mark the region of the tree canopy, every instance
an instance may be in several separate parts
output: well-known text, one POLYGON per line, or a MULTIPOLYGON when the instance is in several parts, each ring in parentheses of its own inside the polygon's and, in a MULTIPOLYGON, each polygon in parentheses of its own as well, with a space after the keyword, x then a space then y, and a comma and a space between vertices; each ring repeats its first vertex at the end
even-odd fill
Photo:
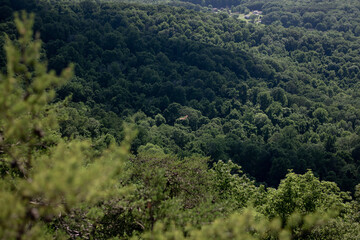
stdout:
POLYGON ((359 221, 359 106, 358 82, 359 76, 359 7, 357 1, 294 1, 290 0, 262 1, 176 1, 132 2, 79 0, 23 1, 0 0, 0 44, 4 49, 0 56, 0 205, 0 239, 78 238, 98 239, 358 239, 360 231, 359 221), (254 14, 255 10, 261 11, 261 21, 245 21, 243 14, 254 14))

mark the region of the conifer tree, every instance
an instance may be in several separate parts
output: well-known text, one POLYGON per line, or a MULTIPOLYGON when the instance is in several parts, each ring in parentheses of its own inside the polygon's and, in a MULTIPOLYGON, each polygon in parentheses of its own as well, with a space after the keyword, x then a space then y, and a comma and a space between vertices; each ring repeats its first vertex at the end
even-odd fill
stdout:
POLYGON ((47 71, 47 63, 41 60, 41 42, 37 34, 35 40, 32 39, 33 35, 32 27, 34 22, 34 15, 23 13, 15 15, 15 21, 19 36, 19 41, 11 41, 7 38, 5 48, 7 59, 6 73, 0 74, 0 201, 0 239, 36 239, 60 237, 60 233, 50 233, 47 223, 80 205, 92 206, 91 204, 115 195, 123 194, 126 188, 119 186, 119 176, 123 172, 124 160, 127 155, 131 133, 127 134, 121 147, 111 146, 99 156, 93 153, 91 142, 77 140, 66 142, 59 137, 55 104, 49 104, 55 95, 55 88, 60 86, 70 79, 73 73, 72 65, 63 70, 60 76, 56 75, 55 71, 47 71))

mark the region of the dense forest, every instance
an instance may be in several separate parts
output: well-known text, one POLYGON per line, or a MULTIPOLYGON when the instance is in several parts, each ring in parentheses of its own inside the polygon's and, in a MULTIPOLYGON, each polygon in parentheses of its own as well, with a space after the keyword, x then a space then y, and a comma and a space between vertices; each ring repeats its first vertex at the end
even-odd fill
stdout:
POLYGON ((0 220, 0 239, 78 238, 93 239, 354 239, 360 239, 360 83, 360 2, 353 0, 272 0, 133 1, 99 0, 0 0, 0 178, 0 220), (260 20, 244 19, 256 11, 261 11, 260 20))

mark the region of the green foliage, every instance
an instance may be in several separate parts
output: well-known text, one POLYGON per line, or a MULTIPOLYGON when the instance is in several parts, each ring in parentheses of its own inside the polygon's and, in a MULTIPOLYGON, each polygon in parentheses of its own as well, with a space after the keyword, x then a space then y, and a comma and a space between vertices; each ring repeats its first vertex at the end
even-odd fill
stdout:
POLYGON ((239 166, 235 164, 230 161, 227 163, 220 161, 214 164, 213 168, 211 170, 213 177, 212 182, 214 183, 214 187, 219 194, 220 198, 228 202, 229 206, 234 205, 234 209, 240 209, 246 206, 253 204, 258 204, 262 201, 260 200, 265 198, 265 192, 263 187, 256 187, 254 182, 249 179, 244 175, 239 166))
POLYGON ((0 205, 0 238, 8 239, 71 238, 105 239, 109 238, 176 239, 359 239, 359 203, 340 189, 352 191, 359 182, 359 83, 358 3, 351 1, 271 1, 200 1, 203 7, 176 2, 165 5, 126 4, 115 1, 1 1, 0 29, 9 35, 0 37, 0 44, 5 45, 6 52, 0 56, 0 66, 4 73, 0 77, 0 205), (263 10, 262 24, 247 23, 233 16, 236 11, 247 13, 251 10, 263 10), (15 24, 11 20, 11 11, 24 8, 35 13, 37 18, 15 18, 15 24), (137 125, 138 135, 130 144, 131 134, 128 127, 122 127, 122 122, 132 120, 137 125), (216 7, 232 4, 232 12, 215 14, 209 3, 216 7), (37 33, 33 42, 31 27, 33 23, 45 43, 42 49, 37 33), (44 52, 48 55, 50 73, 44 60, 44 52), (15 25, 19 28, 20 41, 16 39, 15 25), (75 63, 63 71, 69 61, 75 63))
POLYGON ((350 199, 350 196, 341 191, 333 182, 320 181, 315 177, 311 171, 309 171, 303 175, 298 175, 291 172, 287 174, 286 178, 282 180, 278 188, 269 190, 268 200, 269 202, 267 207, 265 206, 264 210, 267 215, 275 217, 279 215, 285 224, 286 219, 292 214, 296 212, 300 214, 306 214, 314 212, 324 212, 332 210, 343 211, 348 207, 344 204, 344 200, 350 199))
POLYGON ((21 37, 17 43, 12 43, 8 38, 5 46, 8 65, 7 63, 6 75, 1 75, 1 81, 0 90, 3 93, 0 98, 1 148, 7 156, 4 160, 8 165, 13 164, 23 177, 27 176, 27 171, 32 167, 32 152, 36 149, 49 147, 56 138, 51 132, 56 128, 56 119, 52 109, 45 104, 53 99, 55 95, 55 91, 54 87, 64 84, 66 80, 70 78, 72 73, 71 68, 65 69, 60 77, 56 77, 55 72, 46 73, 46 64, 39 62, 41 44, 40 40, 32 41, 33 31, 31 30, 34 20, 34 16, 27 18, 24 12, 22 15, 23 22, 17 16, 16 21, 17 28, 21 37), (45 131, 50 133, 45 135, 45 131))
POLYGON ((313 113, 313 116, 318 119, 321 123, 323 123, 327 120, 328 114, 328 113, 325 109, 321 108, 317 108, 313 113))
MULTIPOLYGON (((151 232, 147 232, 141 236, 145 239, 312 239, 316 238, 325 239, 338 239, 347 236, 351 238, 357 236, 356 234, 359 229, 355 222, 351 221, 347 218, 351 206, 343 201, 350 198, 347 194, 339 191, 336 185, 329 182, 319 181, 310 171, 303 175, 297 175, 290 172, 280 185, 278 189, 270 189, 267 191, 263 191, 262 195, 256 195, 255 199, 261 198, 265 198, 267 202, 255 203, 255 209, 251 208, 247 208, 249 203, 239 209, 242 211, 232 214, 225 218, 220 218, 200 228, 188 228, 185 235, 175 224, 168 227, 162 223, 157 223, 151 232), (355 229, 347 231, 343 231, 340 226, 349 226, 352 225, 355 229), (343 218, 336 218, 340 212, 343 218)), ((229 165, 219 162, 220 166, 215 166, 214 171, 219 172, 220 169, 226 169, 228 182, 234 183, 239 181, 237 175, 231 176, 229 174, 231 163, 229 165)), ((225 198, 230 200, 234 195, 243 196, 252 192, 259 194, 259 190, 252 187, 244 191, 231 191, 235 194, 225 198)), ((221 196, 230 189, 223 179, 217 179, 223 187, 224 191, 220 191, 221 196)))
MULTIPOLYGON (((355 31, 358 24, 357 3, 338 1, 299 2, 278 0, 271 2, 242 0, 232 2, 231 14, 262 9, 262 24, 250 24, 234 17, 228 17, 227 10, 220 10, 222 14, 213 14, 214 9, 207 8, 209 1, 199 2, 205 8, 183 3, 172 3, 165 5, 126 4, 115 1, 27 1, 23 4, 6 2, 7 10, 24 8, 37 14, 35 29, 41 32, 50 67, 60 73, 69 61, 74 62, 75 77, 57 90, 56 102, 72 95, 72 100, 63 107, 59 121, 61 136, 69 138, 90 138, 99 140, 102 135, 112 135, 119 144, 124 137, 122 125, 123 120, 140 111, 146 115, 137 121, 140 135, 133 142, 131 150, 136 154, 141 146, 149 143, 162 147, 166 153, 174 153, 181 157, 199 154, 211 157, 214 161, 231 159, 259 181, 275 187, 291 168, 298 173, 303 173, 310 167, 320 178, 335 181, 342 189, 352 191, 359 180, 359 164, 353 156, 359 127, 358 80, 360 66, 358 55, 359 41, 355 31), (248 155, 248 142, 256 143, 259 154, 248 155), (289 127, 295 129, 294 142, 284 130, 289 127), (309 148, 319 150, 306 152, 301 150, 309 148), (188 114, 186 121, 178 119, 188 114), (301 26, 313 28, 310 32, 301 26), (210 121, 217 119, 216 127, 210 121)), ((2 20, 0 27, 11 39, 15 38, 14 24, 8 18, 2 20)), ((217 7, 229 7, 230 1, 210 3, 217 7)), ((5 68, 5 54, 0 60, 1 67, 5 68)))
POLYGON ((126 138, 122 148, 113 146, 102 153, 100 157, 96 157, 90 141, 78 141, 66 142, 59 139, 56 117, 56 105, 47 105, 55 96, 55 87, 59 86, 71 77, 72 73, 71 67, 63 71, 61 76, 56 76, 54 71, 47 72, 46 63, 40 61, 41 40, 32 41, 34 16, 23 12, 20 17, 15 14, 15 20, 20 36, 18 43, 7 40, 6 46, 7 60, 7 73, 1 76, 0 88, 2 93, 0 97, 1 131, 0 153, 2 172, 0 182, 0 192, 2 206, 0 216, 0 237, 4 239, 28 239, 51 238, 51 234, 46 230, 45 222, 39 220, 49 221, 69 212, 73 208, 85 203, 89 206, 107 198, 121 195, 127 189, 117 185, 120 175, 124 170, 124 162, 129 146, 129 137, 126 138))
MULTIPOLYGON (((219 219, 210 224, 198 230, 196 229, 190 230, 186 237, 177 229, 173 227, 168 231, 164 231, 163 225, 157 224, 152 232, 144 235, 142 239, 177 239, 175 240, 189 239, 249 239, 253 240, 258 239, 265 239, 273 234, 275 235, 280 229, 280 225, 278 221, 268 222, 257 213, 248 209, 244 213, 231 215, 227 220, 219 219)), ((280 239, 284 240, 289 239, 285 234, 282 234, 280 239)))

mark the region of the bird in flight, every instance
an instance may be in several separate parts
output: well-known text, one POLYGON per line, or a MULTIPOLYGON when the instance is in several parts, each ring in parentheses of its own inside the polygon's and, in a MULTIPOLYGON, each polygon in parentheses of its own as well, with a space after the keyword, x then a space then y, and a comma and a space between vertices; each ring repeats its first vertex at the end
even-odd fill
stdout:
POLYGON ((184 116, 179 118, 178 120, 186 120, 188 117, 188 115, 186 115, 184 116))

